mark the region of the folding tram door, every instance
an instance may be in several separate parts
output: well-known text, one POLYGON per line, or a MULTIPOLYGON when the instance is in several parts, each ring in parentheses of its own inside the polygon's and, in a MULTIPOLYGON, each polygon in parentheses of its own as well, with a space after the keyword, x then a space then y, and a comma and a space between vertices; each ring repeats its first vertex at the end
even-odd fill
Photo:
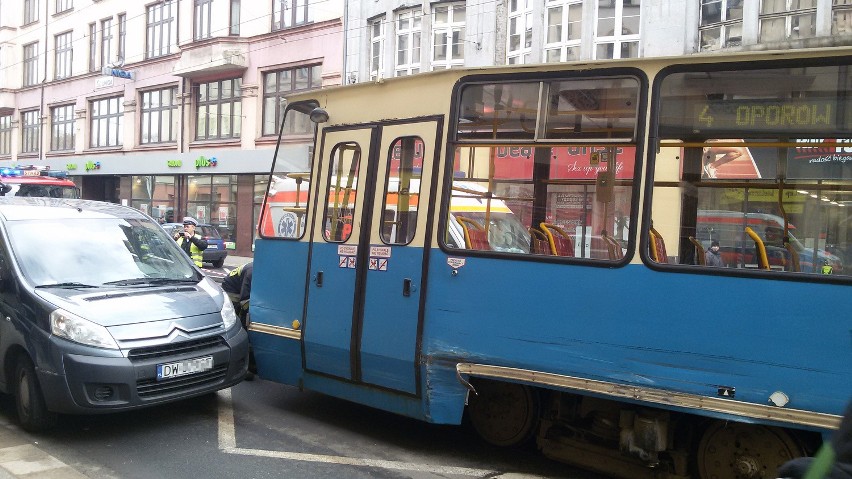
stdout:
POLYGON ((303 333, 305 370, 357 383, 364 383, 413 395, 418 393, 418 351, 425 263, 429 244, 429 211, 434 179, 437 139, 442 125, 439 117, 323 131, 317 183, 313 189, 316 207, 311 232, 311 251, 306 309, 303 333))

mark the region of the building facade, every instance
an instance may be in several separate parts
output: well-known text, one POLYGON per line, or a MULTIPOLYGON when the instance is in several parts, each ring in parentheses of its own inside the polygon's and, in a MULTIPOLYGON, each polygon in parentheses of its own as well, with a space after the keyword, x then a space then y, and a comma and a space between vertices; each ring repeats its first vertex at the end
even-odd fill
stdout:
POLYGON ((654 56, 675 56, 722 50, 779 49, 852 44, 852 0, 503 0, 488 2, 470 0, 448 2, 392 0, 359 1, 350 0, 346 8, 345 82, 353 83, 459 66, 479 66, 609 59, 654 56))
MULTIPOLYGON (((114 0, 1 0, 0 9, 0 167, 35 164, 69 172, 86 198, 123 203, 139 209, 164 222, 179 221, 185 214, 217 226, 234 254, 251 255, 256 220, 271 165, 286 93, 342 83, 342 0, 328 0, 316 5, 303 0, 159 0, 145 3, 114 0)), ((284 143, 278 154, 289 162, 294 172, 307 169, 311 137, 307 125, 297 125, 284 132, 284 143)))

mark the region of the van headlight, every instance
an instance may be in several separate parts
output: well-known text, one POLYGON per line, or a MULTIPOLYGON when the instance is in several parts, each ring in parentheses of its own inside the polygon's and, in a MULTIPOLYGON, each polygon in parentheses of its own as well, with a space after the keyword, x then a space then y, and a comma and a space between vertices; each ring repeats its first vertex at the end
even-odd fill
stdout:
POLYGON ((228 330, 235 325, 238 319, 232 303, 229 298, 225 296, 222 307, 221 311, 221 315, 223 320, 225 330, 228 330))
POLYGON ((90 346, 109 349, 119 349, 115 340, 105 327, 94 323, 72 314, 62 309, 57 309, 52 312, 49 317, 51 333, 56 336, 78 343, 90 346))

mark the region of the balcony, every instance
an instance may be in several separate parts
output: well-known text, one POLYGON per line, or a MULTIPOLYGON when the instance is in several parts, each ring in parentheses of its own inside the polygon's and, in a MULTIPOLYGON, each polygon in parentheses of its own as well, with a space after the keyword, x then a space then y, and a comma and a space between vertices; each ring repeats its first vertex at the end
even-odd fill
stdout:
POLYGON ((241 42, 237 42, 227 39, 214 39, 216 40, 192 44, 181 48, 181 55, 173 70, 173 75, 191 79, 199 77, 231 72, 235 74, 240 74, 247 68, 248 60, 248 44, 241 42))

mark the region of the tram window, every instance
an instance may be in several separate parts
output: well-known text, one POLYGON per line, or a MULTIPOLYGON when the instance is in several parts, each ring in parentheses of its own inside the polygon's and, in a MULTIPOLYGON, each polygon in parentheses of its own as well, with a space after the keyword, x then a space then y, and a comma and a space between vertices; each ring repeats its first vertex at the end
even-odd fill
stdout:
POLYGON ((382 241, 387 244, 408 244, 414 237, 417 224, 417 211, 423 165, 423 157, 424 145, 422 139, 418 137, 405 137, 397 139, 392 143, 388 153, 390 157, 383 194, 384 200, 381 233, 382 241))
POLYGON ((638 112, 640 84, 636 77, 595 77, 570 79, 548 82, 530 82, 478 85, 467 86, 462 91, 457 134, 459 141, 478 140, 502 140, 507 141, 530 140, 592 140, 596 138, 629 141, 635 138, 638 112))
MULTIPOLYGON (((306 228, 308 193, 310 189, 310 172, 292 172, 292 161, 276 161, 273 165, 271 175, 267 177, 267 184, 255 183, 255 202, 264 197, 263 205, 259 209, 258 231, 261 237, 296 239, 304 235, 306 228), (264 185, 266 188, 265 195, 263 189, 264 185)), ((303 102, 289 105, 285 119, 285 133, 310 132, 313 124, 309 118, 309 112, 318 105, 313 102, 303 102), (311 125, 310 130, 305 130, 304 125, 311 125)), ((309 148, 309 158, 313 148, 309 148)))
POLYGON ((612 261, 619 261, 624 257, 629 237, 632 188, 636 150, 633 146, 586 145, 565 147, 458 147, 456 151, 452 189, 445 241, 448 247, 476 249, 512 254, 554 256, 612 261), (471 220, 484 228, 488 243, 487 248, 471 244, 458 217, 471 220), (613 184, 604 195, 598 182, 598 173, 611 167, 614 172, 613 184), (533 238, 546 238, 549 249, 531 245, 533 238))
POLYGON ((332 150, 330 162, 331 171, 325 204, 323 236, 326 241, 333 242, 346 242, 352 234, 353 224, 353 215, 357 198, 358 174, 361 152, 360 146, 353 142, 346 142, 335 145, 332 150))
POLYGON ((636 78, 600 78, 581 80, 569 80, 554 82, 549 85, 550 97, 545 136, 548 139, 599 138, 604 137, 628 140, 633 138, 635 132, 639 99, 639 83, 636 78))
POLYGON ((660 146, 654 158, 654 183, 651 218, 655 229, 664 238, 672 263, 698 266, 709 272, 712 265, 743 273, 760 270, 773 273, 852 276, 852 223, 848 209, 852 204, 852 139, 845 138, 852 127, 852 81, 847 71, 850 65, 828 65, 772 68, 768 65, 756 65, 754 69, 740 68, 718 71, 673 73, 661 80, 660 146))
POLYGON ((540 82, 529 82, 527 83, 516 83, 473 85, 466 87, 462 93, 461 108, 458 126, 458 135, 460 139, 534 139, 539 100, 540 82))

